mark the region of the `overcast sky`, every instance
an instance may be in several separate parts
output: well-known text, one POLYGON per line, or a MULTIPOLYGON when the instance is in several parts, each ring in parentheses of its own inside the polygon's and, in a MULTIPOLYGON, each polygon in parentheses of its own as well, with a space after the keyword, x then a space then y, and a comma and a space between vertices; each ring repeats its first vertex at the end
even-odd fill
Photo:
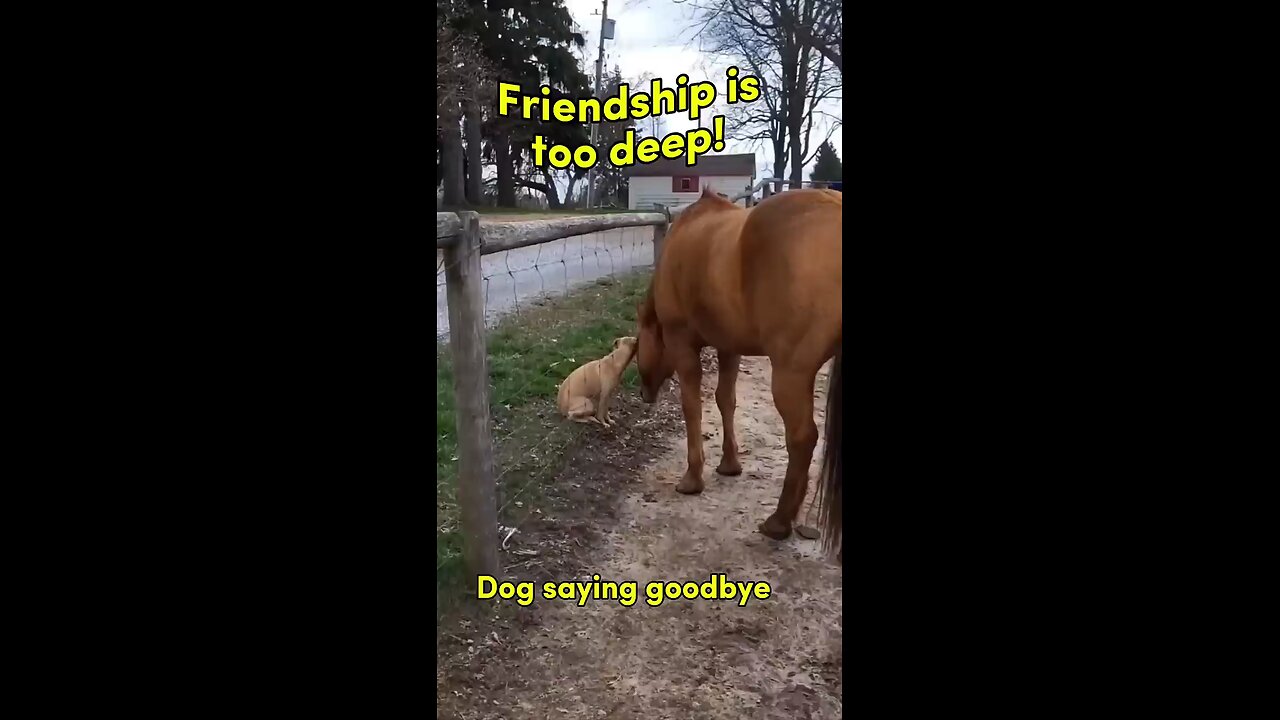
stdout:
MULTIPOLYGON (((664 87, 674 87, 679 74, 688 73, 692 82, 709 80, 717 84, 717 105, 704 111, 704 126, 710 126, 710 118, 724 99, 727 63, 700 52, 694 32, 693 8, 668 0, 609 0, 608 16, 616 21, 614 40, 605 40, 605 67, 607 73, 617 64, 624 79, 632 80, 647 72, 662 80, 664 87)), ((594 67, 600 35, 600 12, 602 3, 597 0, 565 0, 566 5, 587 41, 586 70, 594 81, 594 67)), ((686 112, 664 116, 665 133, 697 127, 697 121, 691 120, 686 112)), ((757 161, 757 179, 771 175, 772 153, 761 147, 754 148, 757 161)), ((729 139, 724 153, 742 153, 754 151, 750 143, 729 139)), ((820 131, 815 122, 812 152, 826 133, 826 126, 820 131)), ((832 143, 843 161, 844 157, 839 131, 832 136, 832 143)), ((836 102, 826 109, 834 116, 841 117, 840 103, 836 102)), ((638 138, 650 135, 640 129, 646 124, 638 121, 638 138)), ((808 180, 812 167, 812 162, 804 169, 804 179, 808 180)))

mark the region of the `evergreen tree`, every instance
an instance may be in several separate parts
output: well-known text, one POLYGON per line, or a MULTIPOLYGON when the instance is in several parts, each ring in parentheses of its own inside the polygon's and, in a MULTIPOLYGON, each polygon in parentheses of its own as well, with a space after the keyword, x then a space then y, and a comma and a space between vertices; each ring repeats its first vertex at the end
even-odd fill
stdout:
POLYGON ((810 180, 831 181, 842 181, 842 163, 830 141, 826 141, 819 148, 814 168, 810 176, 810 180))
MULTIPOLYGON (((589 81, 570 49, 585 45, 581 35, 573 31, 572 20, 562 0, 437 0, 437 15, 444 18, 443 23, 463 35, 474 38, 497 80, 519 84, 527 93, 535 93, 540 85, 547 84, 552 88, 551 100, 590 95, 589 81)), ((534 135, 545 135, 548 142, 575 147, 588 141, 586 124, 531 121, 512 116, 500 117, 496 111, 493 89, 482 103, 472 103, 458 111, 459 136, 453 138, 454 117, 447 118, 446 152, 440 174, 456 178, 452 184, 446 178, 446 189, 456 185, 460 191, 462 170, 454 166, 472 164, 469 190, 478 190, 481 167, 486 156, 497 163, 497 204, 514 208, 517 185, 544 191, 553 207, 560 204, 550 173, 543 172, 545 184, 518 177, 518 171, 530 157, 529 145, 534 135), (465 124, 468 131, 466 158, 462 158, 461 131, 465 124), (467 123, 461 122, 464 109, 467 123)))
MULTIPOLYGON (((454 0, 470 7, 469 24, 474 28, 487 57, 498 69, 498 76, 502 81, 517 83, 526 93, 533 94, 542 83, 551 87, 550 100, 590 96, 590 82, 571 49, 585 45, 584 37, 573 31, 573 21, 562 0, 454 0)), ((541 169, 543 183, 519 178, 516 170, 531 160, 530 142, 535 135, 545 136, 548 144, 562 144, 572 148, 590 141, 586 124, 525 120, 514 116, 500 117, 493 111, 483 133, 497 165, 498 205, 514 206, 516 185, 543 191, 552 207, 559 207, 560 201, 550 170, 541 169)))

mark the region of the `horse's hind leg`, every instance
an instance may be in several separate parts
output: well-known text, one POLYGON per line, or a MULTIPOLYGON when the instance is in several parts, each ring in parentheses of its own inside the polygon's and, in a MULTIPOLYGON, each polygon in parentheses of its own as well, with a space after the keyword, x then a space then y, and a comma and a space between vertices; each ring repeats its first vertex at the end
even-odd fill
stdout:
POLYGON ((733 476, 741 474, 742 470, 739 460, 739 447, 736 441, 734 417, 736 406, 736 384, 741 356, 718 351, 719 377, 715 396, 722 419, 723 433, 723 455, 722 460, 716 472, 722 475, 733 476))
POLYGON ((784 422, 788 460, 786 476, 776 511, 759 528, 761 533, 776 540, 782 540, 789 536, 807 491, 809 469, 818 438, 818 433, 814 417, 813 393, 816 373, 796 370, 775 365, 773 369, 772 392, 775 404, 784 422))

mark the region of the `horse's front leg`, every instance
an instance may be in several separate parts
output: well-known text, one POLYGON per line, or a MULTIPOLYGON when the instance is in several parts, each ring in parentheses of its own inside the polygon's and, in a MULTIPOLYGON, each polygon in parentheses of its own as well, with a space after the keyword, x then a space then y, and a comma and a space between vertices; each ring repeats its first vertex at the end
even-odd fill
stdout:
POLYGON ((681 404, 686 425, 688 458, 688 466, 686 472, 675 488, 678 492, 686 494, 698 494, 704 489, 703 474, 704 456, 703 452, 701 428, 702 412, 700 391, 701 377, 701 366, 698 351, 682 351, 676 363, 676 370, 681 389, 681 404))
POLYGON ((736 406, 736 382, 739 370, 740 356, 723 352, 718 352, 719 376, 715 397, 721 414, 723 430, 723 453, 722 460, 716 471, 720 475, 733 476, 741 474, 742 470, 739 460, 739 448, 736 437, 734 418, 736 406))

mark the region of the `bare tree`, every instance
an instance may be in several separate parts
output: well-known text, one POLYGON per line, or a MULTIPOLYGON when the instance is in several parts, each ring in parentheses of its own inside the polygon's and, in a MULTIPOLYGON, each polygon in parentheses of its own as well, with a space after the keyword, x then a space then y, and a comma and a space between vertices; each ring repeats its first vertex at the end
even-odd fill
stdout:
POLYGON ((801 42, 821 53, 842 76, 842 24, 843 6, 840 0, 811 0, 812 11, 807 23, 799 20, 788 4, 780 2, 779 11, 775 23, 781 26, 789 26, 794 28, 801 42))
MULTIPOLYGON (((661 139, 666 129, 665 115, 655 114, 641 120, 642 126, 637 128, 637 133, 649 137, 661 139)), ((647 92, 651 82, 656 76, 651 72, 646 71, 629 84, 632 93, 643 91, 647 92)))
POLYGON ((762 81, 761 98, 753 103, 728 106, 726 129, 734 138, 764 142, 772 145, 775 176, 781 177, 789 164, 791 181, 797 183, 803 178, 803 167, 815 157, 819 143, 810 143, 816 117, 830 119, 828 139, 840 122, 819 109, 827 100, 835 98, 840 89, 840 73, 828 56, 815 48, 801 33, 802 26, 829 28, 841 18, 839 7, 832 16, 829 6, 832 0, 687 0, 698 12, 697 34, 703 39, 706 50, 738 63, 762 81))
POLYGON ((741 76, 752 75, 761 80, 761 96, 756 102, 730 104, 726 105, 726 134, 731 138, 765 144, 773 153, 773 176, 782 177, 788 162, 787 129, 786 119, 788 108, 782 88, 782 80, 773 47, 756 36, 749 26, 727 20, 722 17, 707 33, 711 37, 708 51, 732 59, 740 64, 741 76))

